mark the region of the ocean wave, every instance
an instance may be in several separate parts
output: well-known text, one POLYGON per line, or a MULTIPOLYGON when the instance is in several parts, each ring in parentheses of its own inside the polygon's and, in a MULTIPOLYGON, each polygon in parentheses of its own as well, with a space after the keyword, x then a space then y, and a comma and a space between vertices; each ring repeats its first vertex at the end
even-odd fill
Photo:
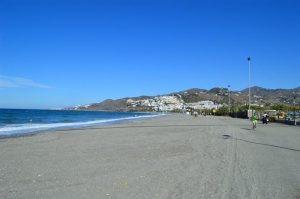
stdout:
POLYGON ((4 127, 0 127, 0 137, 13 136, 13 135, 26 134, 40 131, 51 130, 68 128, 72 128, 85 127, 99 125, 108 123, 112 123, 122 121, 131 120, 161 116, 162 115, 147 115, 137 116, 136 114, 136 116, 120 118, 110 119, 106 119, 90 121, 83 122, 63 123, 55 123, 41 124, 37 124, 31 123, 23 124, 5 125, 4 127))

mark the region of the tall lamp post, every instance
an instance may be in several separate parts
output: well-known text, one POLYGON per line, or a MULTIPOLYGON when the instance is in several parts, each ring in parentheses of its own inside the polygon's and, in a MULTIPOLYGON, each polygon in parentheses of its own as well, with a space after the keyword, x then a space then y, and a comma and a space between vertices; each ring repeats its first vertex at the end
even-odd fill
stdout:
MULTIPOLYGON (((248 109, 250 113, 251 107, 251 100, 250 93, 251 95, 250 90, 250 61, 251 61, 250 57, 247 58, 248 62, 248 80, 249 94, 249 102, 248 109)), ((250 119, 250 116, 249 117, 250 119)))
POLYGON ((296 93, 294 96, 294 125, 296 126, 297 125, 296 116, 296 93))
POLYGON ((229 100, 228 98, 229 102, 228 100, 229 108, 229 116, 230 114, 231 109, 230 104, 230 85, 228 85, 228 96, 229 100))

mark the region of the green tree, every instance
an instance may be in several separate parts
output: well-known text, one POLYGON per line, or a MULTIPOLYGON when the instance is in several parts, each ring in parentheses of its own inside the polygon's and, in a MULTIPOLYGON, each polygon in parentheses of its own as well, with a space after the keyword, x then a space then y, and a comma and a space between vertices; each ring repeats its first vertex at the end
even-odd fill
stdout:
POLYGON ((223 106, 221 107, 216 111, 216 115, 229 115, 229 107, 227 106, 223 106))

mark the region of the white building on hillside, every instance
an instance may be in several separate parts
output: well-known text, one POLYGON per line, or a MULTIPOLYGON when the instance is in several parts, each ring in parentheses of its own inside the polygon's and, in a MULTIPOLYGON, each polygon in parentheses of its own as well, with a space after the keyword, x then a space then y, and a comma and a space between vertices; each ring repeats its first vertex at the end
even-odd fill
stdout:
POLYGON ((186 106, 196 109, 217 109, 221 107, 223 105, 216 104, 212 101, 207 100, 205 101, 201 101, 193 103, 186 103, 186 106))

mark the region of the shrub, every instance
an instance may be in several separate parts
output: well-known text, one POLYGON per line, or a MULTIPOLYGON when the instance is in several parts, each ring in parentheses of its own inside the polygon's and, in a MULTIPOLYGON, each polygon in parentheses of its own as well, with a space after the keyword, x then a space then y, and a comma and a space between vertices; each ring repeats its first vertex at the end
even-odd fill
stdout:
POLYGON ((275 116, 271 116, 269 119, 269 122, 275 122, 276 121, 276 117, 275 116))

